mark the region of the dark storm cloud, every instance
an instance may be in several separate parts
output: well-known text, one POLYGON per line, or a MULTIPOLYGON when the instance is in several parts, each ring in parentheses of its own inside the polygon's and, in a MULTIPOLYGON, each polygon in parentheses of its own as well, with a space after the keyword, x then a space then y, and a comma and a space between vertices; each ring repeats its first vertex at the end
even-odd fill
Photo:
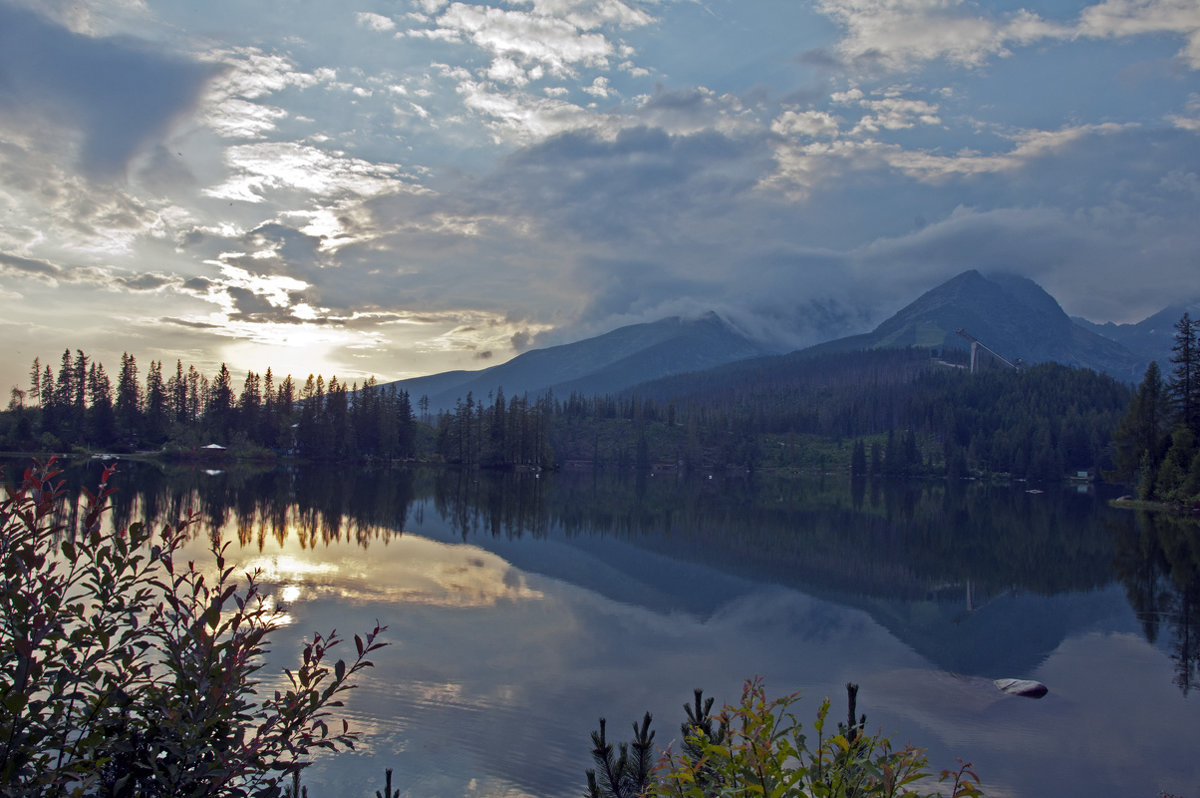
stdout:
POLYGON ((175 117, 193 106, 208 80, 215 75, 214 68, 174 58, 127 38, 95 38, 71 32, 34 13, 0 3, 0 110, 10 116, 31 110, 77 128, 83 136, 81 166, 91 176, 108 177, 119 174, 138 150, 162 133, 175 117))
POLYGON ((194 329, 200 329, 204 330, 211 329, 219 329, 220 325, 172 317, 160 317, 159 322, 166 324, 184 327, 194 329))
POLYGON ((234 246, 244 251, 244 256, 221 255, 222 262, 237 266, 257 275, 285 275, 304 280, 313 280, 319 271, 331 262, 320 250, 321 239, 304 233, 292 227, 274 221, 259 226, 241 236, 232 239, 209 236, 204 240, 214 251, 214 256, 221 250, 234 246))
POLYGON ((880 239, 853 253, 859 273, 880 276, 880 281, 863 285, 873 296, 883 298, 877 289, 887 285, 908 298, 961 271, 1005 272, 1030 277, 1060 299, 1069 312, 1102 320, 1137 321, 1169 304, 1162 290, 1171 286, 1189 296, 1200 296, 1200 285, 1195 284, 1195 249, 1200 243, 1196 235, 1176 229, 1167 237, 1156 235, 1157 223, 1141 218, 1148 228, 1141 236, 1128 237, 1119 229, 1135 221, 1099 213, 1090 216, 1053 208, 1003 208, 984 211, 963 211, 908 235, 892 239, 880 239), (1117 297, 1111 298, 1113 285, 1126 286, 1117 297), (1142 275, 1131 283, 1129 274, 1142 275))
POLYGON ((524 352, 530 345, 531 341, 531 337, 528 331, 522 330, 512 335, 510 342, 513 349, 517 352, 524 352))
POLYGON ((205 277, 198 276, 189 279, 183 282, 182 289, 201 295, 207 295, 211 288, 215 287, 219 284, 205 277))
POLYGON ((185 249, 199 246, 210 238, 209 234, 203 230, 193 229, 180 234, 177 240, 177 244, 181 249, 185 249))
POLYGON ((1102 238, 1097 232, 1083 229, 1060 211, 1051 209, 1003 209, 994 211, 961 213, 902 238, 876 241, 861 252, 863 263, 889 264, 910 273, 914 270, 941 272, 953 268, 985 271, 1011 271, 1015 269, 1035 273, 1068 261, 1082 253, 1094 254, 1102 238))
POLYGON ((24 275, 28 275, 50 279, 59 278, 62 274, 62 268, 46 261, 22 257, 0 252, 0 269, 24 275))
POLYGON ((112 276, 111 280, 114 285, 128 290, 139 291, 156 291, 162 288, 179 284, 179 279, 173 276, 151 273, 143 273, 130 276, 118 275, 112 276))
POLYGON ((686 114, 698 117, 706 113, 711 103, 712 94, 699 88, 693 88, 674 90, 669 90, 660 84, 655 86, 655 91, 642 107, 643 111, 667 111, 686 114))
POLYGON ((289 307, 277 307, 273 305, 264 297, 249 290, 233 286, 227 286, 225 290, 233 301, 236 310, 228 315, 231 320, 259 323, 269 322, 282 323, 297 323, 301 322, 292 313, 289 307))
POLYGON ((659 265, 647 261, 606 259, 590 259, 581 265, 580 278, 588 282, 590 300, 580 319, 584 323, 599 321, 612 316, 638 316, 653 312, 666 298, 686 296, 699 297, 710 296, 716 293, 711 285, 706 286, 697 281, 664 271, 659 265))
POLYGON ((676 136, 658 128, 639 127, 621 131, 612 141, 584 132, 565 133, 514 154, 483 187, 497 197, 517 195, 521 207, 539 214, 548 228, 565 230, 585 238, 619 240, 624 237, 670 237, 673 229, 663 223, 673 216, 721 214, 744 192, 753 186, 767 156, 765 145, 737 141, 712 131, 676 136))

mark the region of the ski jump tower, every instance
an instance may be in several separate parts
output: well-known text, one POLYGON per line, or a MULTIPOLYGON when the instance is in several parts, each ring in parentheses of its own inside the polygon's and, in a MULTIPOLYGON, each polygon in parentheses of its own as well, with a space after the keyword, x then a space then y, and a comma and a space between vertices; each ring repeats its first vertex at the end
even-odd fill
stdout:
POLYGON ((1020 372, 1020 361, 1014 363, 988 347, 976 338, 967 332, 962 328, 958 328, 956 333, 971 342, 970 374, 977 374, 978 368, 979 350, 982 348, 999 360, 1015 370, 1020 372))

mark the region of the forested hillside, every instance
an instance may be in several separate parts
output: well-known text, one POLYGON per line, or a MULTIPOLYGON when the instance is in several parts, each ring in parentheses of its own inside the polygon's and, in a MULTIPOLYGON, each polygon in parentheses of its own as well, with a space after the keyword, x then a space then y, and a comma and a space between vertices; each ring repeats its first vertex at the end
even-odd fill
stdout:
POLYGON ((1200 323, 1185 312, 1175 325, 1175 339, 1170 360, 1170 371, 1165 378, 1156 362, 1152 362, 1134 397, 1114 434, 1114 478, 1136 485, 1141 499, 1200 506, 1200 323))
MULTIPOLYGON (((847 465, 859 474, 966 476, 969 472, 1006 473, 1025 478, 1051 480, 1072 472, 1106 467, 1110 433, 1130 400, 1130 388, 1106 375, 1044 363, 1022 372, 992 369, 976 374, 932 360, 924 350, 872 350, 813 358, 796 355, 758 360, 639 386, 620 396, 588 397, 577 395, 545 403, 550 450, 558 464, 613 468, 749 469, 775 467, 822 469, 847 465)), ((477 405, 478 422, 470 422, 471 409, 464 405, 441 419, 443 431, 481 436, 479 445, 467 444, 443 451, 452 461, 454 451, 486 451, 488 436, 495 436, 494 411, 477 405)))
POLYGON ((430 415, 424 400, 368 380, 362 386, 309 375, 300 387, 290 375, 277 381, 271 371, 247 373, 238 390, 224 365, 213 380, 180 362, 165 380, 161 363, 151 363, 143 384, 133 355, 123 356, 115 391, 103 367, 81 351, 64 353, 57 373, 35 361, 29 391, 14 390, 8 411, 0 415, 0 447, 9 451, 163 451, 186 455, 214 442, 240 453, 328 460, 421 459, 474 467, 548 467, 693 470, 785 468, 812 470, 851 470, 857 474, 960 477, 973 473, 1004 473, 1037 480, 1056 480, 1071 472, 1112 467, 1107 452, 1111 433, 1130 402, 1131 390, 1106 375, 1044 363, 1020 372, 995 367, 974 375, 955 365, 931 359, 926 349, 899 349, 811 356, 802 354, 758 359, 649 383, 614 396, 508 397, 499 389, 483 398, 469 393, 451 411, 430 415))

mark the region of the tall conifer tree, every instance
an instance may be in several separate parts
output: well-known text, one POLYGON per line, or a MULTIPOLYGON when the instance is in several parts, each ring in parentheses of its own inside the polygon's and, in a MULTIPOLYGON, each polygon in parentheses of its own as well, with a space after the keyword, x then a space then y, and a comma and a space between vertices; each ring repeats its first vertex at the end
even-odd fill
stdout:
POLYGON ((1197 334, 1200 330, 1200 323, 1191 319, 1189 314, 1185 312, 1175 326, 1176 333, 1172 351, 1171 361, 1174 366, 1170 388, 1170 393, 1174 409, 1177 415, 1177 422, 1186 426, 1195 433, 1200 432, 1200 347, 1197 342, 1197 334))

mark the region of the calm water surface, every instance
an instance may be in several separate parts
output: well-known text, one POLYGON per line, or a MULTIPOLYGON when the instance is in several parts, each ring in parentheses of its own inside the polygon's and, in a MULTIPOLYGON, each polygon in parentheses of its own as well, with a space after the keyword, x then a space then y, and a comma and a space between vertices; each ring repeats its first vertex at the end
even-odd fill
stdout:
MULTIPOLYGON (((620 477, 565 473, 492 475, 449 471, 294 469, 221 471, 122 464, 114 524, 197 511, 196 559, 218 533, 244 568, 262 568, 263 581, 286 607, 287 625, 277 636, 268 672, 290 664, 304 636, 336 629, 348 636, 384 622, 389 643, 348 701, 346 713, 363 737, 357 752, 322 759, 306 773, 310 796, 374 795, 388 766, 403 794, 415 796, 580 796, 591 731, 602 714, 621 737, 647 709, 654 714, 660 744, 674 739, 693 688, 732 702, 746 677, 762 676, 771 694, 802 691, 801 717, 811 716, 826 695, 840 715, 846 681, 860 683, 859 705, 870 727, 925 747, 937 769, 973 761, 990 796, 1200 796, 1200 712, 1193 692, 1200 656, 1200 527, 1108 509, 1102 496, 1072 488, 1028 494, 1023 486, 851 485, 840 479, 620 477), (1004 696, 991 683, 1001 677, 1036 678, 1051 690, 1041 701, 1004 696)), ((99 467, 93 463, 68 472, 71 485, 94 483, 99 467)))

